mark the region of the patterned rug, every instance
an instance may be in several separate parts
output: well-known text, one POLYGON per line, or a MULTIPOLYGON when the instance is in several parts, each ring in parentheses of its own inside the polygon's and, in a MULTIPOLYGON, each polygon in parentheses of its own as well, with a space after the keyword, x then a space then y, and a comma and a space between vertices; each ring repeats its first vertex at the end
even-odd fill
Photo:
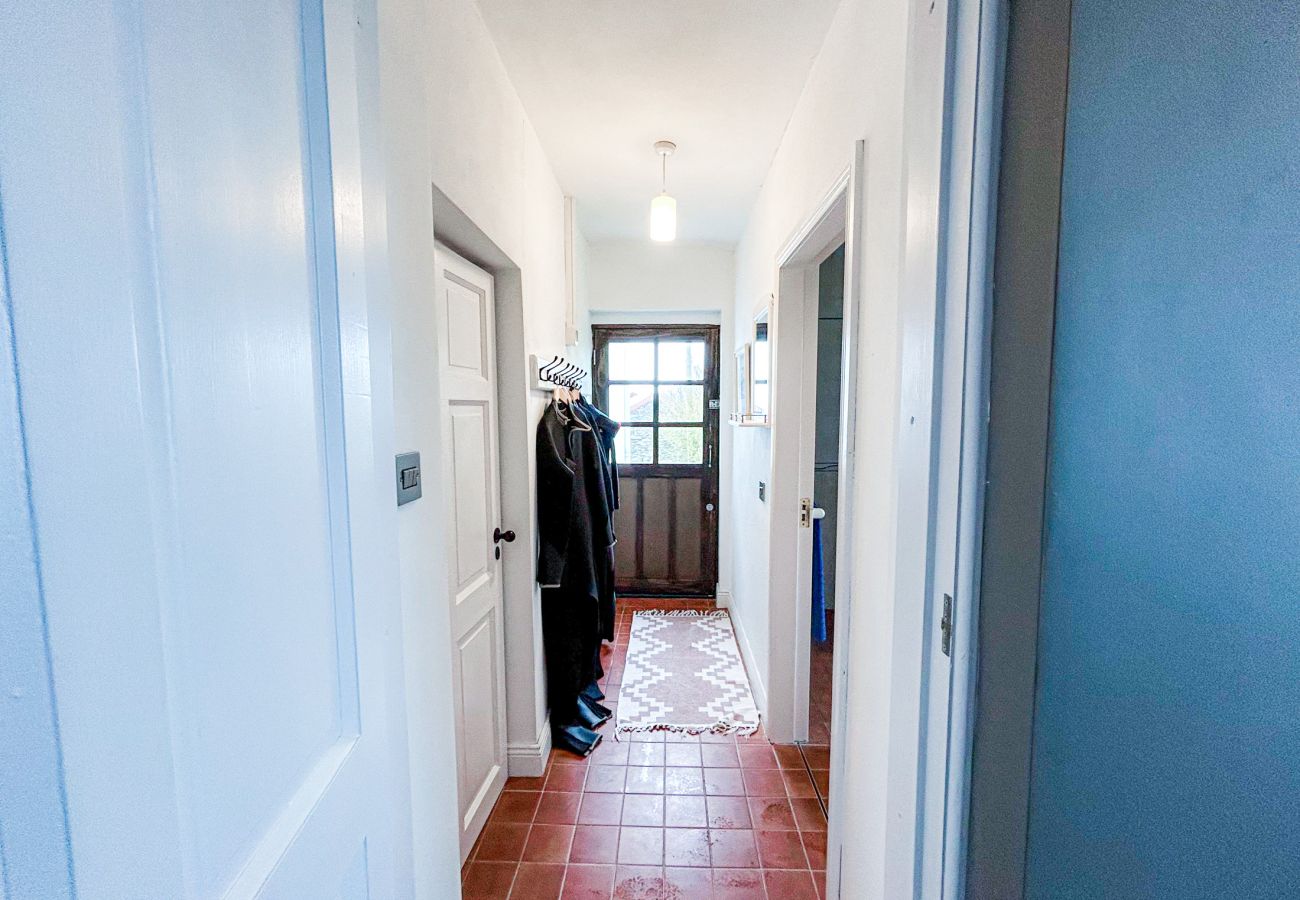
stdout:
POLYGON ((687 733, 752 734, 759 727, 759 717, 727 611, 639 611, 634 614, 622 683, 616 709, 616 737, 628 733, 662 730, 687 733))

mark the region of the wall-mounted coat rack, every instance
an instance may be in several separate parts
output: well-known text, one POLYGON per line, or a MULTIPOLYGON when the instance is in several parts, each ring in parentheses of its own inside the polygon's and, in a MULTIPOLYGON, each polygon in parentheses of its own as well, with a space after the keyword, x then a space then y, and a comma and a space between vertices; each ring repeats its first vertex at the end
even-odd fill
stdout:
POLYGON ((538 390, 549 391, 556 387, 580 389, 588 376, 587 370, 568 361, 563 356, 552 356, 548 357, 531 354, 530 359, 530 369, 532 376, 532 388, 538 390))

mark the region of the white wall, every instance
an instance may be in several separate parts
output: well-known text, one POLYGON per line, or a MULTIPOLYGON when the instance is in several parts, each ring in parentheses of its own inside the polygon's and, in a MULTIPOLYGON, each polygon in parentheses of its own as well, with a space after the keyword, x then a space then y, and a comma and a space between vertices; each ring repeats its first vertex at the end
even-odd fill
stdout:
MULTIPOLYGON (((573 256, 575 305, 574 314, 574 323, 577 334, 576 343, 566 346, 566 358, 585 369, 591 370, 592 350, 590 287, 590 276, 592 247, 581 231, 575 227, 574 236, 573 256)), ((590 378, 584 386, 590 391, 590 378)))
MULTIPOLYGON (((887 299, 896 293, 900 245, 902 108, 906 5, 880 0, 847 0, 836 16, 759 195, 737 253, 734 316, 749 315, 760 297, 776 292, 777 255, 791 234, 804 222, 852 158, 854 141, 865 138, 868 143, 868 190, 866 269, 869 278, 864 318, 873 324, 862 333, 869 338, 893 333, 887 299)), ((766 680, 769 642, 767 580, 768 508, 757 499, 756 482, 769 478, 771 442, 767 428, 738 429, 731 470, 737 512, 731 523, 734 546, 747 547, 743 565, 733 565, 733 602, 755 649, 759 670, 766 680)), ((874 378, 859 394, 859 404, 879 414, 888 387, 874 378)), ((859 458, 874 459, 866 446, 859 458)), ((875 357, 879 351, 868 346, 866 354, 875 357)), ((860 412, 860 422, 874 419, 860 412)), ((736 334, 735 346, 745 339, 736 334)))
MULTIPOLYGON (((434 294, 432 185, 436 185, 518 268, 522 284, 525 351, 560 353, 564 342, 564 229, 562 192, 472 0, 381 0, 379 15, 393 313, 394 400, 398 448, 420 450, 425 472, 441 472, 439 420, 436 387, 438 337, 430 302, 434 294)), ((416 897, 459 897, 454 744, 452 740, 450 636, 442 496, 434 479, 427 479, 423 499, 399 509, 401 575, 412 788, 416 897)), ((535 741, 544 720, 544 692, 536 675, 540 668, 540 634, 534 634, 533 657, 511 671, 510 697, 526 699, 510 706, 509 741, 535 741)), ((529 399, 529 417, 500 441, 529 441, 545 400, 538 395, 529 399)), ((524 536, 532 533, 535 515, 526 523, 510 524, 524 536)), ((531 554, 531 542, 525 537, 519 548, 531 554)), ((526 603, 538 603, 530 584, 526 603)))
POLYGON ((729 308, 734 289, 735 256, 733 248, 727 245, 652 242, 647 238, 643 240, 592 243, 590 250, 589 303, 593 311, 663 312, 723 310, 729 308))
MULTIPOLYGON (((813 212, 840 173, 851 163, 855 140, 866 141, 866 176, 858 349, 856 514, 852 620, 848 636, 851 709, 846 732, 846 769, 837 790, 846 840, 842 865, 843 896, 857 898, 911 896, 912 847, 895 843, 895 834, 912 826, 893 801, 899 785, 890 783, 891 723, 891 656, 896 639, 897 445, 900 423, 900 363, 903 260, 907 217, 907 165, 904 102, 910 28, 943 24, 929 3, 847 0, 837 14, 761 190, 738 250, 734 317, 748 315, 757 298, 776 289, 777 255, 791 235, 813 212)), ((733 604, 756 653, 761 674, 767 679, 772 648, 793 638, 769 627, 767 552, 769 518, 751 487, 770 472, 771 444, 765 429, 737 429, 731 468, 736 511, 729 521, 733 545, 746 549, 734 559, 732 569, 733 604)), ((767 684, 772 704, 785 701, 793 686, 767 684)), ((941 59, 932 78, 943 84, 941 59)))

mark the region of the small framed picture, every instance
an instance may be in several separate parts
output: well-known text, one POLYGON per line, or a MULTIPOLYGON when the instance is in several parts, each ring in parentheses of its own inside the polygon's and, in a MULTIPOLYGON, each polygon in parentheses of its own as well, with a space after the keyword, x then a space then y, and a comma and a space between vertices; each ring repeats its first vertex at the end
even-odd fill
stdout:
POLYGON ((736 405, 732 417, 732 421, 741 422, 746 420, 750 412, 751 388, 751 344, 746 341, 736 352, 736 405))

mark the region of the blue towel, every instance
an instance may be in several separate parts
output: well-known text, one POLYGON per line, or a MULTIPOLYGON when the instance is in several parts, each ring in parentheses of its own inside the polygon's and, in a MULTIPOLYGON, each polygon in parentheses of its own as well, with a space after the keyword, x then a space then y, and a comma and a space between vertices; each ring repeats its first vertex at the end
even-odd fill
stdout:
POLYGON ((821 519, 814 519, 813 524, 812 585, 812 639, 821 643, 827 640, 826 605, 821 523, 821 519))

